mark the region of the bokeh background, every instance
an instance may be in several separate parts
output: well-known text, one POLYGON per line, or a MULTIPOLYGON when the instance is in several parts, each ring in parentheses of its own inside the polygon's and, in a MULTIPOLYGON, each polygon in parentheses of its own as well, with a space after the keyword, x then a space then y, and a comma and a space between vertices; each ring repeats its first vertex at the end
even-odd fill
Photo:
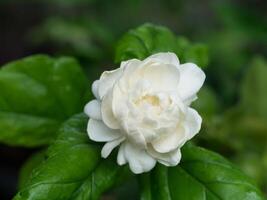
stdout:
MULTIPOLYGON (((201 92, 199 100, 195 105, 203 116, 204 120, 202 132, 196 139, 196 143, 214 150, 224 155, 242 168, 249 176, 253 177, 262 189, 267 193, 267 52, 267 0, 261 0, 185 0, 91 0, 58 0, 8 1, 0 0, 0 66, 10 61, 34 54, 69 55, 77 58, 92 81, 98 77, 102 71, 114 67, 114 46, 123 33, 144 23, 148 22, 168 27, 176 34, 193 43, 201 43, 205 48, 204 54, 208 53, 208 58, 203 59, 207 80, 204 88, 201 92)), ((0 200, 7 200, 12 198, 16 191, 20 168, 27 158, 38 149, 29 149, 7 146, 0 143, 0 200)), ((202 53, 203 49, 193 53, 202 53)))

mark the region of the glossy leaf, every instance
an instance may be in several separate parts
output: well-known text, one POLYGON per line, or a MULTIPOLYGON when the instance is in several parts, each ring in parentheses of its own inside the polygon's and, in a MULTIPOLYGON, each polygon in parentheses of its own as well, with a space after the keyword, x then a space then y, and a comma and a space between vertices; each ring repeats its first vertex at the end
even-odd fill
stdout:
POLYGON ((83 115, 77 115, 65 123, 59 132, 59 136, 55 142, 51 145, 46 154, 46 158, 32 173, 25 185, 14 198, 14 200, 48 200, 64 200, 68 199, 77 200, 89 199, 92 200, 99 199, 102 193, 109 189, 121 179, 128 172, 127 168, 119 167, 115 161, 111 159, 102 159, 100 155, 100 146, 91 143, 86 132, 86 126, 88 119, 83 115))
POLYGON ((29 177, 33 170, 34 169, 42 163, 45 159, 45 151, 43 150, 44 151, 40 151, 32 155, 23 165, 20 171, 19 176, 18 184, 18 188, 20 188, 24 187, 29 177))
POLYGON ((144 200, 219 200, 227 200, 231 199, 240 200, 262 200, 264 199, 261 193, 255 185, 253 181, 229 162, 219 155, 210 151, 190 145, 188 145, 183 148, 182 153, 183 156, 182 161, 177 167, 169 168, 159 165, 149 174, 142 175, 141 179, 141 183, 143 190, 141 199, 144 200))
POLYGON ((119 62, 125 60, 133 58, 143 59, 153 54, 158 52, 171 51, 176 51, 176 37, 171 31, 164 27, 160 26, 155 26, 151 24, 145 24, 135 29, 131 30, 123 36, 121 40, 119 41, 116 49, 116 53, 115 62, 119 62))
POLYGON ((184 61, 187 62, 191 62, 195 63, 201 67, 203 67, 202 68, 207 66, 209 61, 208 58, 208 49, 206 45, 200 44, 196 44, 188 47, 184 53, 184 61))
POLYGON ((155 53, 162 52, 172 52, 176 53, 182 63, 187 62, 193 62, 197 64, 202 67, 206 67, 208 63, 208 51, 206 46, 202 44, 192 44, 185 38, 180 36, 178 37, 174 34, 168 29, 162 26, 158 26, 151 24, 145 24, 135 29, 132 29, 121 38, 118 43, 116 48, 115 57, 115 62, 119 63, 124 60, 133 59, 131 58, 143 59, 155 53))
POLYGON ((57 130, 61 123, 74 114, 82 111, 85 100, 85 94, 88 89, 87 79, 81 69, 79 65, 73 58, 63 57, 57 59, 42 55, 38 55, 25 58, 5 65, 1 68, 0 73, 0 141, 10 145, 33 146, 43 145, 49 143, 56 135, 57 130))

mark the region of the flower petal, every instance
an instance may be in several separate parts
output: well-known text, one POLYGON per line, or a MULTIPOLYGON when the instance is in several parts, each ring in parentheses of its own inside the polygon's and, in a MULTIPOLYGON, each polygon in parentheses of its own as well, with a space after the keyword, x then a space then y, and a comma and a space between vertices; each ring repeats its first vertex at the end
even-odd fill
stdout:
POLYGON ((136 82, 136 79, 134 77, 136 76, 136 72, 137 70, 140 66, 142 62, 143 61, 141 61, 137 59, 132 59, 121 63, 121 66, 120 66, 123 70, 123 76, 121 77, 120 78, 118 82, 120 89, 124 91, 125 92, 127 92, 129 88, 132 83, 132 82, 136 82))
POLYGON ((137 146, 135 147, 142 148, 146 148, 146 141, 144 136, 139 130, 136 130, 128 132, 128 136, 127 134, 129 140, 137 146))
POLYGON ((122 143, 122 144, 119 149, 117 157, 117 162, 119 165, 123 165, 127 163, 127 161, 124 153, 125 151, 125 143, 122 143))
POLYGON ((166 64, 171 64, 177 66, 181 65, 180 64, 179 60, 176 54, 171 52, 166 52, 162 53, 159 53, 152 55, 145 59, 147 60, 151 59, 155 59, 159 62, 166 64))
POLYGON ((193 101, 197 100, 197 98, 198 98, 196 94, 194 95, 193 95, 185 100, 183 100, 183 102, 186 106, 190 106, 193 101))
POLYGON ((168 90, 177 91, 179 79, 179 72, 178 68, 179 64, 179 61, 177 57, 174 53, 166 52, 168 53, 161 53, 155 54, 149 57, 142 61, 135 59, 130 60, 122 63, 120 68, 123 68, 123 75, 120 79, 119 83, 121 89, 126 93, 129 87, 133 87, 141 80, 148 80, 151 84, 151 86, 155 88, 155 91, 164 91, 168 90))
POLYGON ((104 97, 102 101, 101 108, 102 119, 105 124, 110 128, 115 129, 119 129, 120 126, 118 122, 113 113, 112 107, 112 103, 113 99, 112 94, 114 92, 110 91, 104 96, 104 97))
POLYGON ((123 93, 121 89, 118 84, 115 84, 113 88, 112 101, 112 110, 114 115, 116 119, 125 119, 126 116, 127 118, 129 108, 127 104, 127 99, 128 97, 126 93, 123 93))
POLYGON ((135 67, 139 65, 139 63, 140 65, 142 61, 141 61, 137 59, 129 59, 131 60, 123 61, 121 63, 120 68, 124 68, 122 69, 126 70, 130 69, 132 73, 134 71, 135 67))
POLYGON ((148 149, 148 153, 157 160, 157 161, 166 166, 175 166, 180 162, 181 158, 181 152, 179 148, 167 153, 159 153, 156 151, 154 149, 151 145, 148 149))
POLYGON ((143 79, 149 81, 150 85, 150 86, 155 92, 159 91, 159 92, 163 91, 167 92, 168 91, 177 91, 178 89, 180 73, 178 69, 175 65, 158 63, 149 63, 142 68, 140 68, 140 72, 139 72, 141 76, 140 79, 143 79))
POLYGON ((99 101, 97 100, 93 100, 89 102, 89 104, 88 102, 84 108, 84 113, 85 111, 86 115, 93 119, 100 120, 101 120, 101 106, 99 101))
POLYGON ((143 149, 138 148, 133 145, 129 143, 126 143, 124 149, 124 153, 125 159, 129 162, 129 166, 132 172, 136 174, 138 174, 149 171, 155 166, 156 162, 156 160, 152 157, 143 149))
POLYGON ((162 153, 167 153, 176 149, 180 147, 185 143, 187 138, 186 137, 185 129, 184 128, 180 126, 175 131, 164 134, 162 134, 159 138, 155 140, 151 143, 153 147, 157 152, 162 153))
POLYGON ((91 119, 90 118, 88 123, 87 130, 90 139, 98 142, 102 142, 111 141, 120 137, 121 137, 121 135, 120 130, 116 130, 108 128, 102 121, 91 119))
POLYGON ((201 128, 202 119, 200 115, 199 115, 197 111, 191 108, 188 108, 187 115, 186 113, 185 126, 187 134, 187 138, 188 140, 195 136, 200 130, 201 128))
POLYGON ((179 69, 180 71, 180 79, 178 89, 178 91, 182 99, 185 101, 195 95, 199 90, 202 86, 204 82, 205 78, 205 73, 196 65, 192 63, 188 63, 180 65, 179 69))
POLYGON ((119 68, 118 69, 110 71, 107 71, 103 72, 100 78, 99 82, 98 93, 101 100, 106 94, 110 88, 112 88, 115 82, 120 76, 122 72, 122 70, 123 69, 119 68))
POLYGON ((101 151, 101 155, 103 158, 107 158, 115 147, 119 145, 119 144, 126 138, 122 137, 121 138, 108 142, 104 145, 101 151))
POLYGON ((101 81, 97 80, 93 82, 92 86, 92 90, 93 94, 95 97, 95 98, 100 99, 98 91, 99 87, 99 82, 101 81))

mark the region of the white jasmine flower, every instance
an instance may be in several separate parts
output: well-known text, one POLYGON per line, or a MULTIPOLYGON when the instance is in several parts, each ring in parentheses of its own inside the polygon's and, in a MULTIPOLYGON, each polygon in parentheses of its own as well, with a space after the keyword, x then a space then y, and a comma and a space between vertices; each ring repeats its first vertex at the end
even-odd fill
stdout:
POLYGON ((180 148, 189 140, 199 132, 202 120, 197 111, 190 107, 191 102, 197 98, 196 94, 203 84, 205 78, 205 74, 197 65, 190 63, 180 64, 177 57, 173 52, 155 54, 142 61, 136 59, 132 59, 121 63, 118 69, 111 71, 106 71, 101 75, 100 79, 95 81, 92 86, 92 90, 96 99, 89 102, 85 107, 84 111, 90 117, 87 129, 90 139, 97 142, 106 142, 101 153, 102 157, 106 158, 115 147, 119 146, 117 161, 119 165, 129 163, 130 169, 136 174, 150 171, 158 161, 167 166, 175 166, 180 162, 181 156, 180 148))

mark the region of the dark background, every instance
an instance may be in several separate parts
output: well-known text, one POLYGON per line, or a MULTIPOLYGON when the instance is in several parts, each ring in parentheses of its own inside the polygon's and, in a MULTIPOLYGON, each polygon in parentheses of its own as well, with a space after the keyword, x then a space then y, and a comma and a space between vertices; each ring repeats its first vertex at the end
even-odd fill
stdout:
MULTIPOLYGON (((220 103, 220 113, 235 104, 239 98, 237 90, 242 75, 253 57, 258 56, 267 57, 267 0, 236 0, 230 1, 224 0, 189 0, 185 1, 179 0, 153 0, 148 1, 142 0, 130 0, 126 1, 118 0, 77 0, 17 1, 0 1, 0 65, 29 55, 41 53, 56 55, 69 55, 74 56, 81 62, 91 81, 95 79, 104 70, 113 66, 114 46, 119 37, 130 28, 133 28, 146 22, 150 22, 166 26, 179 35, 183 35, 193 42, 201 42, 209 46, 210 58, 209 66, 206 70, 208 77, 208 83, 220 103)), ((27 149, 16 147, 10 147, 0 144, 0 200, 11 199, 16 191, 19 170, 23 163, 36 149, 27 149)), ((257 168, 243 166, 238 157, 233 159, 238 164, 250 175, 257 179, 262 187, 266 189, 264 181, 258 179, 260 175, 254 172, 257 168)), ((258 163, 257 158, 252 157, 258 163)))

